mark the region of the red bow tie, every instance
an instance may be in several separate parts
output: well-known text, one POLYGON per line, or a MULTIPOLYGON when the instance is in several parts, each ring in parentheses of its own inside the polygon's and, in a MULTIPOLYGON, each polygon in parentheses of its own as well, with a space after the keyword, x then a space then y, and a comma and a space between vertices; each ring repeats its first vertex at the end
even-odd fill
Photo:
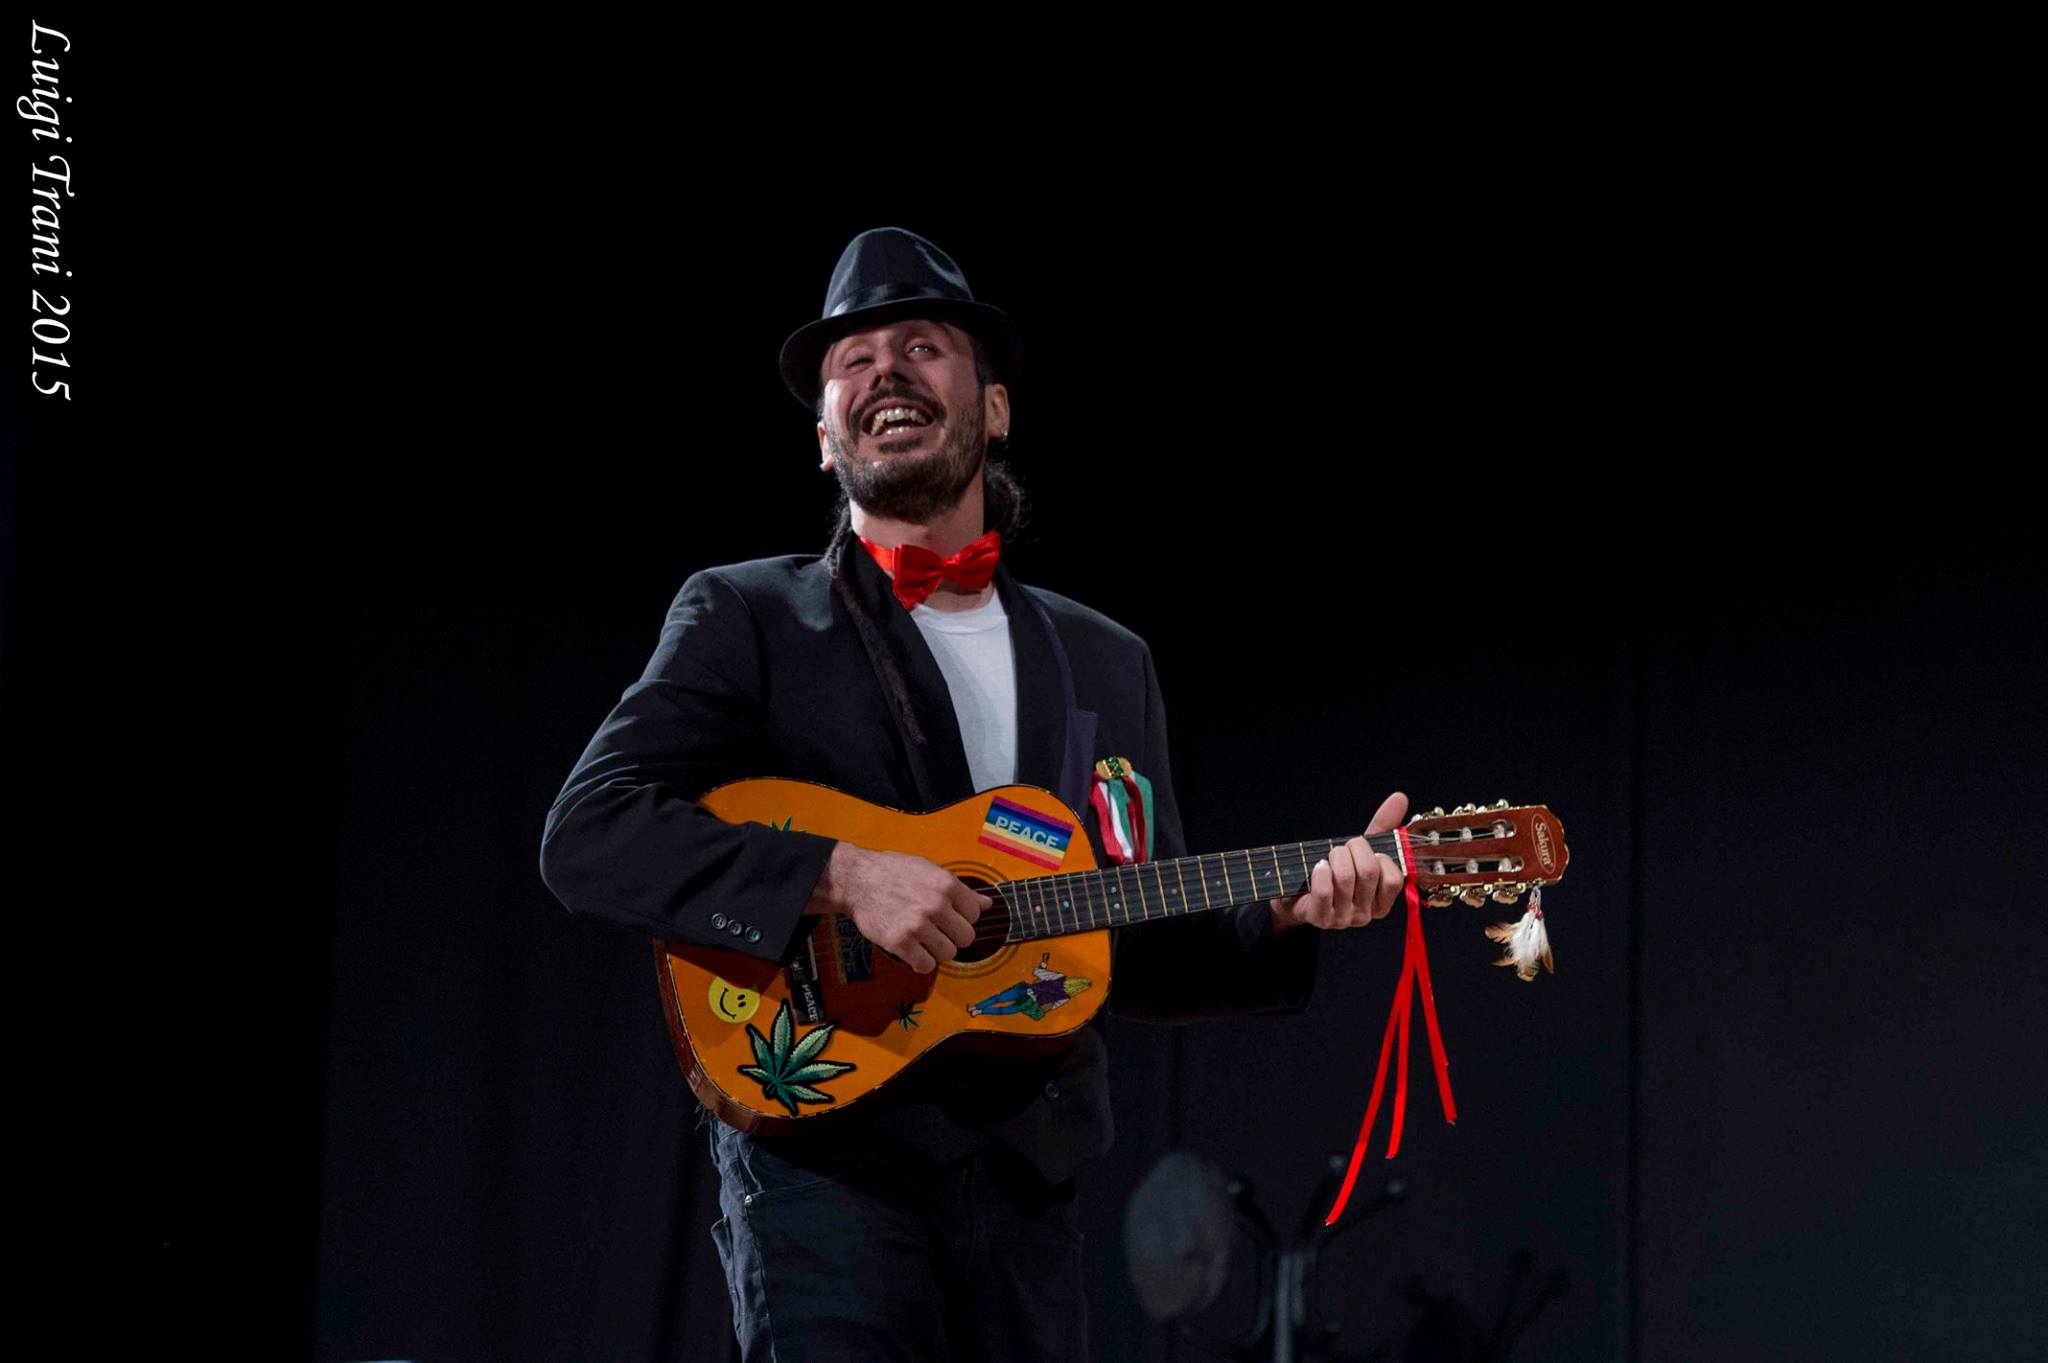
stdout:
POLYGON ((923 602, 944 581, 974 592, 988 586, 1000 556, 1000 532, 991 530, 952 555, 944 558, 921 546, 907 544, 884 548, 857 536, 861 545, 881 568, 892 575, 894 594, 907 610, 923 602))

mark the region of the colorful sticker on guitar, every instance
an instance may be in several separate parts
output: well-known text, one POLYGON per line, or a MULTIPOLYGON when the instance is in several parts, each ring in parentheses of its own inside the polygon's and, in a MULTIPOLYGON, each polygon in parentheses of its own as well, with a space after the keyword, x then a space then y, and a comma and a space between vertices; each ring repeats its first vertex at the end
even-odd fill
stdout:
POLYGON ((737 1066, 739 1073, 761 1084, 766 1098, 783 1103, 792 1117, 799 1115, 798 1103, 832 1103, 835 1097, 816 1088, 818 1084, 855 1069, 854 1063, 818 1060, 837 1024, 829 1023, 813 1028, 799 1039, 787 1000, 779 1006, 767 1038, 750 1024, 746 1028, 758 1064, 737 1066))
POLYGON ((1022 1013, 1035 1021, 1042 1020, 1047 1013, 1062 1006, 1092 986, 1091 980, 1058 972, 1049 968, 1049 951, 1043 954, 1031 977, 969 1006, 968 1013, 972 1016, 1022 1013))
POLYGON ((991 846, 1045 869, 1056 870, 1062 863, 1074 830, 1074 825, 1034 811, 998 796, 993 798, 978 840, 981 844, 991 846))
POLYGON ((708 1003, 715 1016, 728 1023, 742 1023, 754 1016, 761 1002, 759 991, 746 989, 731 984, 724 979, 713 976, 708 989, 708 1003))

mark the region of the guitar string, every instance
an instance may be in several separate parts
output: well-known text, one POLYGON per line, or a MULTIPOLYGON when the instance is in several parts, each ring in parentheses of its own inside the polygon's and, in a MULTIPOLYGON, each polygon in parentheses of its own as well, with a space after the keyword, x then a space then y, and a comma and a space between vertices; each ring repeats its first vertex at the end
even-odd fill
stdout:
MULTIPOLYGON (((1088 877, 1112 894, 1123 895, 1120 885, 1111 890, 1121 872, 1152 868, 1156 874, 1171 866, 1202 862, 1212 858, 1246 857, 1255 885, 1257 869, 1249 860, 1254 854, 1277 861, 1278 855, 1291 852, 1304 861, 1306 849, 1315 848, 1327 851, 1348 841, 1348 837, 1285 844, 1220 853, 1197 854, 1161 862, 1134 863, 995 883, 986 887, 986 892, 1004 891, 1004 901, 1015 904, 1025 899, 1020 889, 1046 887, 1055 882, 1069 885, 1088 877)), ((1141 902, 1138 917, 1127 917, 1122 925, 1111 920, 1093 921, 1103 912, 1093 905, 1093 895, 1087 905, 1076 909, 1070 902, 1050 912, 1058 931, 1013 938, 1010 925, 983 927, 977 919, 973 941, 961 950, 970 950, 990 942, 1030 941, 1176 916, 1215 907, 1205 902, 1204 908, 1171 910, 1164 914, 1145 913, 1141 902), (1066 915, 1088 920, 1092 926, 1066 927, 1061 920, 1066 915)), ((1400 841, 1395 833, 1367 835, 1368 845, 1378 852, 1397 853, 1400 841)), ((1252 897, 1245 899, 1232 898, 1226 907, 1259 902, 1261 898, 1286 897, 1303 891, 1289 890, 1280 895, 1259 896, 1255 889, 1252 897)), ((1223 883, 1226 893, 1231 892, 1231 869, 1225 861, 1223 883)), ((1012 925, 1022 922, 1013 908, 1008 924, 1012 925)), ((1447 848, 1464 844, 1441 844, 1447 848)))
MULTIPOLYGON (((1131 863, 994 883, 993 887, 1057 887, 1084 880, 1100 883, 1128 870, 1149 869, 1156 873, 1173 866, 1195 866, 1212 859, 1220 860, 1226 879, 1233 873, 1227 858, 1272 859, 1291 853, 1300 858, 1311 848, 1326 852, 1349 841, 1349 837, 1315 840, 1215 853, 1195 854, 1160 862, 1131 863)), ((1367 838, 1368 846, 1377 853, 1396 854, 1399 850, 1398 838, 1390 834, 1374 834, 1367 838)), ((1463 848, 1464 843, 1423 845, 1442 849, 1463 848)), ((1430 860, 1453 860, 1462 858, 1447 856, 1426 858, 1430 860)))
MULTIPOLYGON (((1027 899, 1022 890, 1072 889, 1076 882, 1090 881, 1084 889, 1098 887, 1121 896, 1120 872, 1152 869, 1156 877, 1168 867, 1195 867, 1200 878, 1203 863, 1213 858, 1222 863, 1224 891, 1231 893, 1229 857, 1243 857, 1256 885, 1257 866, 1250 860, 1256 855, 1277 863, 1279 855, 1291 852, 1305 862, 1308 848, 1326 852, 1351 840, 1345 836, 1214 853, 1193 854, 1160 862, 1131 863, 992 883, 984 888, 990 892, 1001 892, 1006 902, 1017 903, 1027 899)), ((1206 899, 1202 909, 1183 908, 1162 914, 1145 913, 1141 885, 1139 915, 1120 924, 1111 919, 1094 922, 1102 911, 1094 906, 1094 895, 1086 895, 1087 903, 1079 909, 1069 903, 1052 911, 1054 932, 1012 937, 1012 927, 1023 921, 1013 911, 1005 925, 976 926, 972 942, 959 950, 970 950, 990 942, 1034 941, 1210 910, 1216 907, 1206 899), (1063 916, 1089 920, 1090 926, 1066 927, 1063 916)), ((1399 834, 1392 832, 1364 835, 1369 847, 1377 853, 1399 854, 1399 834)), ((1280 895, 1259 896, 1255 890, 1252 898, 1232 899, 1223 908, 1259 902, 1261 898, 1287 897, 1305 892, 1290 890, 1280 895)), ((1424 845, 1446 850, 1463 847, 1463 843, 1424 845)), ((1458 858, 1447 856, 1427 860, 1453 860, 1458 858)))
MULTIPOLYGON (((1399 835, 1392 831, 1366 835, 1351 835, 1216 853, 1192 854, 1162 862, 1146 862, 1133 865, 1160 866, 1196 862, 1207 859, 1259 855, 1295 851, 1311 847, 1333 848, 1349 841, 1351 836, 1364 836, 1370 848, 1378 853, 1395 854, 1399 852, 1399 835)), ((1073 880, 1079 877, 1100 876, 1122 868, 1111 866, 1073 872, 1056 872, 1019 881, 997 882, 1001 884, 1029 884, 1036 885, 1073 880)), ((1445 848, 1466 846, 1461 842, 1431 844, 1423 842, 1422 846, 1445 848)))

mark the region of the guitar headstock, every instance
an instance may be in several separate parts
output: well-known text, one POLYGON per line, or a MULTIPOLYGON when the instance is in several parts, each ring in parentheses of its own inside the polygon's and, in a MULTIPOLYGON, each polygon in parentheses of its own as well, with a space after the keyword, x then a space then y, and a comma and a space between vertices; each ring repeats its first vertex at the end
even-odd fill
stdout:
POLYGON ((1545 805, 1511 806, 1503 799, 1490 806, 1461 805, 1447 814, 1441 807, 1413 816, 1406 828, 1414 860, 1415 881, 1431 905, 1440 906, 1459 900, 1476 907, 1489 899, 1512 904, 1532 888, 1554 884, 1561 878, 1570 857, 1559 822, 1545 805))

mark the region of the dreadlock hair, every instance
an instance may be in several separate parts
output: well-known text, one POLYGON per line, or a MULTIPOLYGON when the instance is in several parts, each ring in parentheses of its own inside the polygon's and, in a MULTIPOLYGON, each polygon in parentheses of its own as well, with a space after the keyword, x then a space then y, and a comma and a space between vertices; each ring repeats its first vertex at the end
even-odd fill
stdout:
MULTIPOLYGON (((844 572, 844 555, 853 540, 849 499, 842 488, 834 511, 834 527, 824 556, 836 592, 849 611, 869 653, 879 664, 906 731, 920 748, 927 743, 911 706, 906 683, 880 633, 852 590, 844 572)), ((1012 540, 1024 523, 1027 501, 1023 487, 996 453, 998 445, 1006 454, 1009 441, 990 441, 983 467, 984 524, 987 529, 999 531, 1005 541, 1012 540)), ((969 336, 977 380, 984 388, 994 380, 994 371, 980 339, 969 336)), ((822 394, 815 405, 818 419, 823 421, 824 403, 822 394)))

